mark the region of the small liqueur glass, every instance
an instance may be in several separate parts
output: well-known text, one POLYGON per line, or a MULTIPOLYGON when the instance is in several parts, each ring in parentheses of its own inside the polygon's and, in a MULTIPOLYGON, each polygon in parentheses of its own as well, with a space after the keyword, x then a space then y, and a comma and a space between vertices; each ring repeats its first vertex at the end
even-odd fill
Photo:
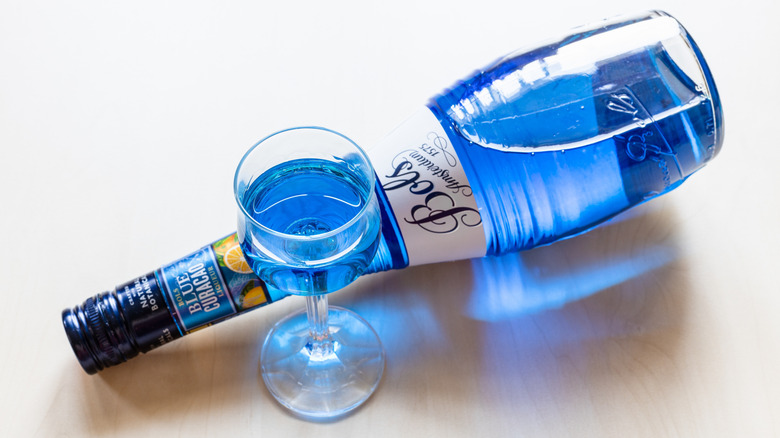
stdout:
POLYGON ((375 390, 382 376, 385 360, 384 350, 376 333, 366 321, 353 312, 339 307, 329 307, 327 294, 347 286, 363 273, 374 257, 380 235, 380 212, 374 189, 375 179, 374 171, 364 151, 347 137, 325 128, 303 127, 277 132, 260 141, 245 154, 236 171, 234 189, 239 208, 238 221, 238 237, 247 260, 255 273, 270 286, 288 293, 306 297, 306 312, 295 313, 279 321, 266 337, 261 353, 260 368, 264 382, 275 399, 296 414, 308 419, 331 419, 345 414, 363 403, 375 390))

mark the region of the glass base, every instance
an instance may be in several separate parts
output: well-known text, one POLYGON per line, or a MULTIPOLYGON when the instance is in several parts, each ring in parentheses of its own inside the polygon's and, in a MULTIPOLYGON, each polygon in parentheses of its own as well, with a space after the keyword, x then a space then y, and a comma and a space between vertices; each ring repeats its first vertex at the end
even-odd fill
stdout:
POLYGON ((308 319, 305 312, 294 313, 278 322, 267 336, 262 349, 260 364, 262 376, 268 389, 277 401, 299 416, 310 419, 333 419, 345 414, 359 406, 373 393, 382 377, 385 361, 384 350, 376 333, 366 321, 352 311, 338 307, 330 307, 328 312, 329 338, 321 343, 314 343, 310 336, 308 319))

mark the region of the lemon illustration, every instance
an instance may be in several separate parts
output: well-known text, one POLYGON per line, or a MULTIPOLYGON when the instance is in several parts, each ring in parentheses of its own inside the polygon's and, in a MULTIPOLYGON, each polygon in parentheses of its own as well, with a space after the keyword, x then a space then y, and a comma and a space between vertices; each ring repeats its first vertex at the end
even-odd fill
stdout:
POLYGON ((231 271, 244 274, 252 273, 252 271, 245 259, 239 245, 237 244, 228 248, 224 255, 223 259, 226 267, 230 269, 231 271))
POLYGON ((265 303, 266 300, 264 292, 264 288, 260 285, 249 290, 241 296, 241 307, 245 309, 259 305, 265 303))

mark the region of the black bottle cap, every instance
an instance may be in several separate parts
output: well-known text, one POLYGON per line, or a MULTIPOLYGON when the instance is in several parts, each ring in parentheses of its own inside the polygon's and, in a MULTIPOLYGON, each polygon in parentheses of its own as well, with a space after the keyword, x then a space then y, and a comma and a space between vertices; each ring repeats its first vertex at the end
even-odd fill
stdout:
POLYGON ((82 305, 69 309, 65 309, 62 313, 63 326, 72 348, 83 369, 89 374, 94 374, 107 367, 120 364, 137 355, 140 351, 132 342, 121 313, 118 307, 115 295, 111 293, 102 293, 86 300, 82 305))

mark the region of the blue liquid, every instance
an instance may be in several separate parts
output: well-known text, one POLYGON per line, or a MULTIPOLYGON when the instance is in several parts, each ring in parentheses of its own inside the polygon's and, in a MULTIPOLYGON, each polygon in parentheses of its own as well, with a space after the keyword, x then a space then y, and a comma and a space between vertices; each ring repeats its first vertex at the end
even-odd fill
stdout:
MULTIPOLYGON (((676 21, 662 13, 652 13, 633 22, 615 23, 572 35, 562 41, 504 58, 432 100, 429 106, 447 132, 465 171, 480 209, 487 242, 487 256, 528 249, 581 233, 629 208, 675 188, 717 154, 722 144, 722 115, 715 84, 697 46, 676 21), (577 52, 576 43, 600 34, 620 40, 619 33, 609 31, 640 21, 668 32, 671 25, 674 37, 572 68, 562 67, 580 61, 587 51, 577 52)), ((395 232, 393 215, 385 215, 384 239, 370 271, 403 268, 407 263, 401 235, 395 232)), ((609 41, 599 49, 618 47, 621 41, 609 41)))
POLYGON ((367 187, 364 181, 358 180, 344 163, 313 159, 290 161, 271 169, 252 182, 241 199, 242 206, 253 221, 246 221, 247 237, 242 243, 242 248, 252 269, 264 280, 283 291, 303 295, 317 294, 335 291, 349 284, 362 274, 375 253, 380 223, 371 209, 373 187, 367 187))

